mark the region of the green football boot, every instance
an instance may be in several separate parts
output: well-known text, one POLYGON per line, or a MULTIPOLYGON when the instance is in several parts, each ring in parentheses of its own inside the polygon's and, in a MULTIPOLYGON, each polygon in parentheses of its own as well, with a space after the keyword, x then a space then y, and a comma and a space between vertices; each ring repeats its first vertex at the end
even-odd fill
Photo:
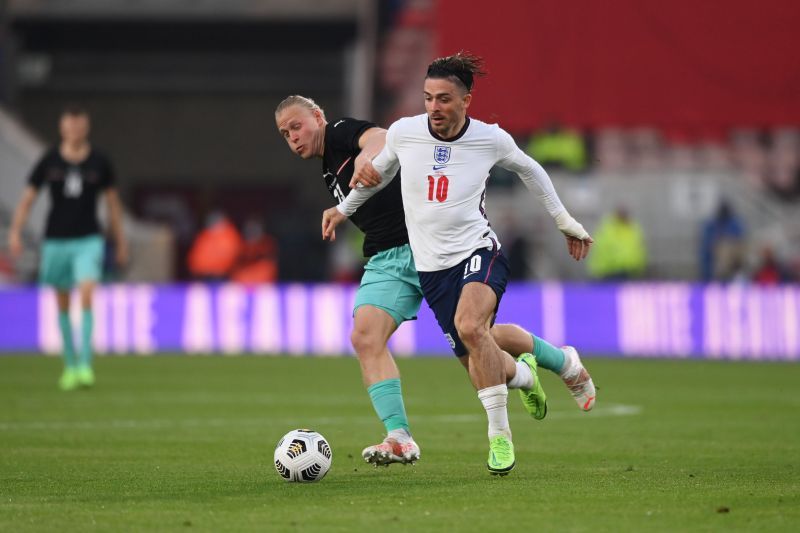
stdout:
POLYGON ((95 378, 93 370, 90 366, 80 366, 77 371, 77 379, 80 386, 87 387, 92 387, 95 383, 95 378))
POLYGON ((491 475, 496 475, 503 476, 508 475, 515 465, 514 447, 512 442, 506 437, 501 434, 490 439, 490 450, 487 463, 487 467, 491 475))
POLYGON ((544 419, 548 411, 546 396, 537 373, 537 363, 535 357, 529 353, 524 353, 519 356, 517 360, 526 363, 530 368, 534 378, 534 386, 530 389, 519 389, 520 395, 523 403, 526 409, 532 417, 538 420, 544 419))
POLYGON ((58 383, 59 387, 62 391, 71 391, 76 389, 80 385, 77 370, 73 368, 65 368, 60 378, 58 383))

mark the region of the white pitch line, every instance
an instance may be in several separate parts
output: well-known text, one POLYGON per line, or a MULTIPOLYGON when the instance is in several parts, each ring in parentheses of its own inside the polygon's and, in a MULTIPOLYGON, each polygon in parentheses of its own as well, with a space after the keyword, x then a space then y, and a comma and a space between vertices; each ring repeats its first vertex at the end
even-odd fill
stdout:
MULTIPOLYGON (((262 426, 266 423, 272 424, 306 426, 360 424, 375 424, 374 416, 335 416, 333 417, 304 417, 301 424, 295 417, 237 418, 160 419, 91 421, 41 421, 37 422, 11 421, 0 422, 0 431, 37 430, 96 430, 119 429, 148 430, 174 428, 251 426, 262 426)), ((616 404, 595 407, 589 414, 575 409, 568 412, 548 412, 547 421, 558 420, 590 419, 604 417, 637 416, 643 411, 642 407, 634 405, 616 404)), ((481 413, 473 414, 423 415, 410 416, 412 423, 471 423, 485 421, 485 415, 481 413)))

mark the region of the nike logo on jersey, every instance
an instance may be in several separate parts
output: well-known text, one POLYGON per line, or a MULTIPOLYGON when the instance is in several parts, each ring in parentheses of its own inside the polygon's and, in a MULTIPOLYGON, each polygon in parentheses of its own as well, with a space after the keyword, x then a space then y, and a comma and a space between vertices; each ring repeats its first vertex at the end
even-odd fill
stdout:
POLYGON ((437 171, 443 169, 447 167, 447 165, 433 165, 433 171, 437 171))
POLYGON ((335 128, 336 127, 340 124, 344 122, 343 118, 342 120, 340 120, 335 123, 334 123, 333 127, 335 128))

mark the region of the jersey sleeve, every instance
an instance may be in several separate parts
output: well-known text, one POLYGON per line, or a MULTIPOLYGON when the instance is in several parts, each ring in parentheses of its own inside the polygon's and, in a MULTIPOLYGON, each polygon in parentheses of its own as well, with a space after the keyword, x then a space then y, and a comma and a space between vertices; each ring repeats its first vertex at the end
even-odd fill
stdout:
POLYGON ((394 123, 387 132, 386 141, 383 149, 372 161, 374 167, 381 175, 382 179, 378 185, 371 187, 364 187, 359 185, 348 194, 344 201, 340 203, 337 207, 340 212, 346 216, 350 216, 364 203, 378 192, 388 186, 399 170, 399 161, 393 147, 396 136, 396 129, 394 123))
POLYGON ((520 149, 510 135, 499 127, 497 133, 497 140, 498 158, 497 165, 505 169, 516 173, 531 192, 535 194, 551 216, 555 217, 566 210, 561 201, 555 189, 549 176, 543 167, 520 149))
POLYGON ((386 136, 386 141, 383 149, 372 161, 374 168, 382 175, 383 181, 390 180, 396 175, 400 168, 399 159, 396 152, 397 132, 397 127, 395 122, 388 130, 386 136))
POLYGON ((360 151, 359 140, 363 133, 369 129, 378 126, 371 122, 345 117, 329 123, 330 133, 329 141, 333 149, 346 152, 357 153, 360 151))
POLYGON ((101 163, 101 175, 99 183, 99 189, 104 190, 115 186, 116 182, 116 176, 113 165, 107 156, 104 155, 100 157, 101 163))
POLYGON ((47 169, 50 152, 48 152, 40 158, 30 175, 27 182, 30 186, 38 190, 43 186, 46 180, 46 169, 47 169))

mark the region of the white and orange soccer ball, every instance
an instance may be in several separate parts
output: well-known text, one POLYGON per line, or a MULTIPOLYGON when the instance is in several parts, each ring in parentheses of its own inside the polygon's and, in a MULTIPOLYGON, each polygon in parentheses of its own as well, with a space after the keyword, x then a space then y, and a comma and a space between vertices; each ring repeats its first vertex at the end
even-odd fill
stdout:
POLYGON ((329 471, 332 461, 332 450, 326 439, 318 432, 307 429, 297 429, 289 432, 280 439, 274 451, 274 464, 279 475, 287 482, 313 482, 321 480, 329 471))

